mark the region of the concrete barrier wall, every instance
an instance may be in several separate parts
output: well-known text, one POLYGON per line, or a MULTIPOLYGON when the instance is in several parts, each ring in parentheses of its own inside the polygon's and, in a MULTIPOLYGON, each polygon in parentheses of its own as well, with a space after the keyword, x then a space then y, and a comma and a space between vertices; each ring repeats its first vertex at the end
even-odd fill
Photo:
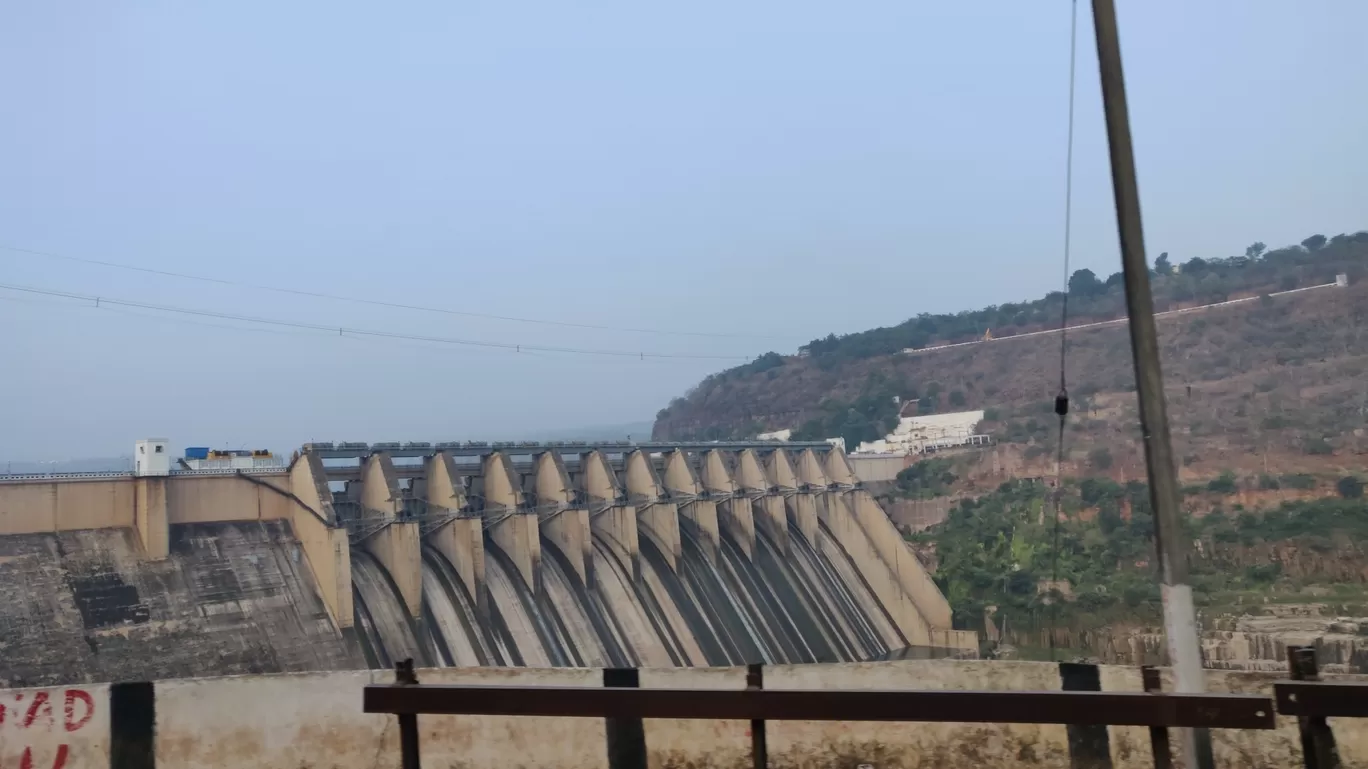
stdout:
POLYGON ((170 523, 201 523, 248 520, 282 520, 291 517, 291 506, 295 504, 288 496, 290 478, 283 473, 276 475, 254 475, 260 484, 235 476, 174 476, 167 481, 168 513, 170 523))
POLYGON ((7 769, 60 769, 68 767, 110 767, 110 687, 106 685, 89 685, 77 687, 11 690, 0 692, 0 767, 7 769))
POLYGON ((850 466, 856 476, 865 483, 895 480, 899 472, 909 465, 908 457, 902 456, 880 455, 847 455, 850 466))
POLYGON ((10 482, 0 484, 0 535, 43 533, 59 531, 104 528, 124 528, 133 526, 135 501, 134 480, 129 478, 87 479, 10 482))
MULTIPOLYGON (((389 682, 390 672, 371 671, 170 681, 156 684, 149 713, 113 702, 123 686, 0 691, 7 718, 0 725, 0 767, 149 769, 153 766, 199 769, 328 767, 338 769, 399 766, 398 730, 395 717, 361 714, 361 690, 368 682, 389 682), (153 753, 144 760, 113 762, 111 748, 128 742, 129 734, 152 734, 153 753)), ((769 766, 781 769, 870 766, 879 769, 1015 767, 1068 767, 1070 759, 1066 727, 1021 725, 779 722, 768 723, 769 766)), ((606 737, 602 720, 423 716, 419 722, 424 766, 472 769, 515 767, 606 769, 606 737)), ((868 688, 1030 690, 1060 690, 1060 667, 1051 663, 910 661, 829 665, 765 667, 765 688, 868 688)), ((750 764, 747 722, 647 720, 644 725, 650 767, 657 769, 746 769, 750 764)), ((1296 767, 1302 764, 1295 719, 1281 717, 1274 731, 1217 731, 1213 736, 1218 767, 1296 767)), ((419 670, 420 682, 600 687, 604 674, 598 669, 483 669, 419 670)), ((640 685, 646 688, 744 688, 745 672, 739 669, 641 670, 640 685)), ((1147 729, 1113 726, 1109 731, 1110 752, 1116 769, 1152 766, 1147 729)), ((1345 767, 1368 767, 1368 720, 1332 721, 1345 767)), ((1273 675, 1224 672, 1211 675, 1212 690, 1270 694, 1273 675)), ((1139 691, 1139 670, 1104 666, 1100 671, 1103 691, 1139 691)))
POLYGON ((20 481, 0 483, 0 535, 43 533, 91 529, 134 527, 138 498, 137 486, 151 483, 164 484, 169 524, 285 519, 290 517, 293 501, 284 493, 275 493, 263 483, 287 493, 290 478, 282 473, 277 475, 259 474, 253 476, 260 484, 237 476, 174 476, 164 479, 136 479, 132 477, 20 481))

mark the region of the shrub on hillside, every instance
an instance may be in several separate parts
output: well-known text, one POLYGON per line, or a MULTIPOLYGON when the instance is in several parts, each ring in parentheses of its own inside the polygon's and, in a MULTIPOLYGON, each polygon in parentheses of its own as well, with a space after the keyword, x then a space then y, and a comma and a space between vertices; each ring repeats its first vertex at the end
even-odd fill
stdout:
POLYGON ((1305 453, 1312 455, 1329 455, 1333 454, 1333 447, 1323 438, 1310 438, 1305 442, 1304 447, 1305 453))
POLYGON ((1347 499, 1357 499, 1362 498, 1364 490, 1364 485, 1362 481, 1353 475, 1341 477, 1337 482, 1336 487, 1337 491, 1342 498, 1347 499))
POLYGON ((1089 452, 1088 459, 1090 465, 1094 468, 1100 470, 1106 470, 1111 468, 1113 464, 1113 458, 1111 453, 1107 447, 1099 447, 1089 452))
POLYGON ((1227 470, 1208 482, 1206 488, 1210 492, 1230 495, 1235 494, 1238 490, 1235 473, 1233 471, 1227 470))
POLYGON ((1280 480, 1282 485, 1290 489, 1305 490, 1313 489, 1316 485, 1316 481, 1314 477, 1308 474, 1301 473, 1283 475, 1280 480))

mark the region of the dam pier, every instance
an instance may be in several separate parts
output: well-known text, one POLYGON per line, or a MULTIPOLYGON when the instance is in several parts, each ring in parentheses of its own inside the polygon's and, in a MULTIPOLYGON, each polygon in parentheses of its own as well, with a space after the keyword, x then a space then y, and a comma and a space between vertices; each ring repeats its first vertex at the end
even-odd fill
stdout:
MULTIPOLYGON (((0 576, 18 597, 0 606, 0 643, 11 651, 0 668, 0 683, 44 685, 126 678, 386 667, 406 657, 425 667, 689 667, 977 656, 976 634, 952 629, 949 605, 838 448, 826 443, 311 443, 296 452, 288 464, 151 461, 131 473, 0 477, 0 576)), ((150 441, 144 450, 164 455, 166 442, 150 441)))

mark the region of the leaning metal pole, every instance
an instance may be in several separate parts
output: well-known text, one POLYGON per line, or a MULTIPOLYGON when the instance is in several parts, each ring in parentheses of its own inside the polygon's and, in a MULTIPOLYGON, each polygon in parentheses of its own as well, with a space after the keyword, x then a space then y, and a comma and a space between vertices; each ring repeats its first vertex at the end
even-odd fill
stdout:
MULTIPOLYGON (((1169 658, 1174 670, 1177 692, 1204 692, 1204 674, 1186 558, 1189 547, 1180 525, 1179 492, 1165 402, 1147 260, 1143 240, 1142 223, 1114 0, 1092 0, 1093 13, 1128 312, 1130 333, 1151 502, 1154 513, 1155 540, 1162 585, 1163 610, 1169 658)), ((1210 769, 1213 765, 1209 731, 1182 728, 1179 735, 1187 765, 1194 769, 1210 769)))

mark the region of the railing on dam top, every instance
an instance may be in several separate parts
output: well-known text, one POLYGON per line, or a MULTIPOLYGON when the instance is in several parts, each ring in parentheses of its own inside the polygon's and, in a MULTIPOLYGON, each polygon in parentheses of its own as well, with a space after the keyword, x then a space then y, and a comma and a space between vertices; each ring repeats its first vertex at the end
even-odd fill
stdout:
MULTIPOLYGON (((1090 686, 1071 686, 1066 676, 1064 691, 764 690, 762 665, 750 665, 745 690, 639 689, 636 669, 605 670, 604 688, 519 686, 419 685, 410 661, 396 665, 396 684, 364 687, 363 711, 398 715, 403 769, 417 769, 421 765, 417 714, 605 718, 609 769, 646 769, 644 718, 750 720, 752 764, 755 769, 767 767, 767 721, 847 721, 1048 724, 1067 725, 1073 766, 1111 767, 1106 725, 1150 726, 1156 750, 1168 744, 1160 735, 1168 728, 1275 729, 1274 700, 1254 695, 1099 691, 1095 674, 1090 686)), ((1171 757, 1155 753, 1156 766, 1169 767, 1171 757)))
MULTIPOLYGON (((87 472, 71 472, 0 474, 0 483, 58 480, 107 479, 139 477, 130 471, 91 471, 87 472)), ((269 466, 271 467, 206 469, 172 469, 167 476, 145 476, 152 477, 210 476, 229 476, 247 474, 259 475, 284 474, 287 468, 283 466, 269 466)))
POLYGON ((414 458, 430 456, 441 451, 455 457, 475 457, 500 452, 514 456, 554 451, 569 454, 597 451, 606 454, 628 453, 638 451, 650 453, 674 451, 708 451, 712 450, 733 451, 745 449, 762 450, 782 449, 793 450, 812 449, 819 452, 832 450, 833 445, 826 441, 674 441, 648 442, 614 441, 485 442, 481 441, 428 443, 424 442, 396 443, 308 443, 303 446, 303 451, 314 454, 323 459, 356 459, 383 452, 394 458, 414 458))

